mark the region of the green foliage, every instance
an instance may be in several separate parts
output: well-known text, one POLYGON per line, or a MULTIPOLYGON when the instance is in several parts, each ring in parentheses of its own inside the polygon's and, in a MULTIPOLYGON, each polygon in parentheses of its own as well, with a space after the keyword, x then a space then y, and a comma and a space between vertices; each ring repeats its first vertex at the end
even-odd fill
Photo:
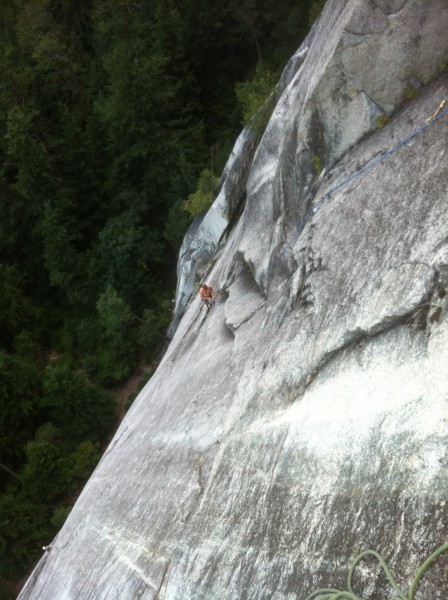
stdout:
POLYGON ((195 193, 189 195, 183 206, 185 211, 189 213, 190 217, 192 218, 206 211, 210 207, 214 200, 216 192, 216 189, 219 179, 213 175, 209 169, 206 169, 201 172, 198 183, 197 189, 195 193))
POLYGON ((259 64, 256 69, 255 74, 252 80, 242 83, 237 84, 236 89, 236 93, 242 112, 242 123, 251 127, 259 137, 261 136, 265 129, 273 110, 276 100, 275 89, 275 85, 278 78, 277 74, 265 69, 259 64))
POLYGON ((31 198, 35 189, 45 189, 46 185, 45 177, 47 160, 45 146, 36 133, 35 122, 39 114, 37 110, 32 108, 14 106, 7 112, 5 140, 5 156, 9 162, 17 166, 15 181, 11 185, 13 190, 25 198, 31 198))
POLYGON ((161 328, 159 318, 156 312, 150 309, 145 309, 143 315, 143 321, 141 324, 139 329, 138 340, 142 347, 147 348, 153 348, 157 343, 161 336, 160 331, 161 328))
POLYGON ((99 382, 104 384, 121 381, 129 374, 134 364, 134 357, 129 332, 132 322, 131 309, 113 287, 108 287, 106 291, 100 295, 97 305, 98 317, 98 337, 96 341, 99 347, 95 358, 88 368, 99 382))
POLYGON ((41 498, 39 502, 34 502, 19 494, 10 491, 6 493, 0 493, 0 554, 2 559, 0 563, 0 576, 9 579, 19 579, 42 551, 42 546, 48 543, 49 532, 48 527, 48 521, 50 514, 45 498, 41 498))
POLYGON ((127 376, 135 365, 136 327, 136 321, 127 302, 123 298, 112 286, 108 286, 106 290, 100 294, 95 315, 82 318, 67 323, 64 333, 64 346, 69 358, 85 370, 89 377, 101 386, 112 384, 120 381, 127 376))
POLYGON ((99 458, 99 447, 115 423, 116 407, 106 388, 127 377, 138 363, 160 351, 172 307, 171 300, 178 251, 190 217, 204 211, 216 195, 217 179, 239 132, 241 112, 260 135, 273 107, 275 76, 307 33, 306 20, 311 2, 263 0, 155 0, 149 4, 122 0, 26 0, 2 0, 0 14, 0 465, 0 577, 20 578, 63 522, 66 508, 99 458))
POLYGON ((172 304, 172 300, 168 297, 161 297, 155 310, 151 309, 144 309, 143 315, 138 332, 138 341, 148 358, 153 358, 154 349, 159 350, 161 343, 167 339, 164 334, 171 320, 172 304))
MULTIPOLYGON (((14 595, 10 587, 0 581, 0 600, 14 600, 14 595)), ((1 552, 1 547, 0 549, 0 554, 1 552)))
POLYGON ((41 374, 32 357, 23 357, 17 354, 8 353, 0 349, 0 460, 11 468, 24 458, 26 443, 32 437, 34 428, 33 421, 37 417, 41 391, 41 374))
POLYGON ((12 343, 15 333, 24 326, 31 328, 33 319, 37 317, 38 312, 25 292, 28 278, 19 269, 16 265, 4 265, 0 264, 0 338, 4 345, 12 343))
POLYGON ((75 452, 71 453, 68 458, 69 474, 70 480, 83 480, 89 477, 99 461, 100 457, 100 448, 99 443, 94 443, 89 440, 81 442, 75 452))
POLYGON ((390 116, 385 114, 376 118, 375 125, 376 125, 376 129, 382 129, 386 124, 390 122, 390 116))
POLYGON ((312 162, 316 172, 318 175, 323 171, 323 167, 321 159, 318 155, 313 155, 312 158, 312 162))
POLYGON ((61 435, 60 429, 54 426, 53 422, 47 422, 37 429, 35 435, 35 441, 40 442, 47 443, 56 445, 60 439, 61 435))
POLYGON ((416 98, 420 93, 420 89, 419 89, 413 85, 409 85, 406 89, 405 91, 405 95, 406 99, 410 100, 416 98))
POLYGON ((116 409, 111 395, 89 380, 84 372, 71 370, 70 365, 63 361, 58 361, 47 367, 43 381, 44 392, 41 404, 45 408, 50 420, 61 433, 61 439, 65 440, 66 446, 70 447, 85 440, 101 440, 109 431, 116 418, 116 409))
POLYGON ((63 468, 63 464, 60 450, 52 444, 46 442, 32 441, 27 444, 27 462, 23 472, 24 483, 28 494, 33 501, 50 501, 61 494, 64 490, 66 486, 66 474, 63 468))
POLYGON ((132 318, 130 309, 125 302, 116 291, 116 290, 109 286, 106 291, 101 295, 97 303, 98 319, 104 336, 115 343, 121 340, 126 335, 127 329, 132 318))
POLYGON ((51 519, 51 523, 58 531, 62 527, 67 518, 71 511, 71 507, 62 505, 58 505, 54 510, 51 519))
POLYGON ((447 70, 448 66, 448 64, 446 60, 441 60, 439 63, 439 70, 441 73, 447 70))
POLYGON ((185 234, 190 223, 185 211, 183 208, 183 202, 179 199, 170 207, 164 229, 164 237, 167 241, 172 251, 177 255, 185 234))
MULTIPOLYGON (((108 303, 112 302, 112 290, 116 290, 122 297, 121 302, 136 304, 141 296, 150 297, 153 285, 147 273, 148 265, 159 265, 163 263, 165 248, 159 231, 152 231, 143 226, 138 210, 134 209, 122 211, 119 215, 109 218, 100 232, 94 255, 90 262, 92 276, 100 288, 99 293, 103 300, 97 301, 97 308, 104 305, 106 295, 109 299, 108 303)), ((130 307, 126 307, 127 315, 130 307)))
POLYGON ((311 28, 312 26, 318 18, 325 4, 326 0, 314 0, 309 8, 308 17, 308 23, 311 28))
POLYGON ((76 229, 74 222, 74 217, 69 215, 60 207, 52 205, 49 201, 45 203, 40 229, 43 241, 43 257, 44 265, 49 275, 50 283, 55 286, 59 287, 70 295, 74 287, 74 281, 77 277, 80 267, 74 248, 76 241, 77 235, 73 233, 76 229))

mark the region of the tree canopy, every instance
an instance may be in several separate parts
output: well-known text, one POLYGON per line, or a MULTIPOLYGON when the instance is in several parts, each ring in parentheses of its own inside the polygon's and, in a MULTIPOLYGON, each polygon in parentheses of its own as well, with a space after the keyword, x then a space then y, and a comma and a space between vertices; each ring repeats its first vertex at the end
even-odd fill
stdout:
POLYGON ((117 408, 113 388, 132 374, 143 359, 149 361, 160 351, 163 334, 169 322, 178 249, 190 220, 184 205, 189 197, 192 211, 203 210, 211 200, 215 184, 254 97, 268 88, 308 31, 310 14, 317 14, 323 2, 288 0, 147 0, 2 0, 0 11, 0 598, 9 598, 12 584, 25 575, 62 523, 79 491, 100 457, 101 449, 117 422, 117 408))

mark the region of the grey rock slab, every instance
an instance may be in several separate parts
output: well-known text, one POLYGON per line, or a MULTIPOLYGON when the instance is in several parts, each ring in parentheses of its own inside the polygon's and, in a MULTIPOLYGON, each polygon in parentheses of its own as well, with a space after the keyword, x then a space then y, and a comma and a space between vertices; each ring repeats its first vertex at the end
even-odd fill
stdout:
POLYGON ((427 3, 409 0, 396 11, 390 5, 364 2, 328 2, 310 40, 305 60, 280 98, 254 158, 254 165, 248 178, 246 210, 248 219, 257 231, 257 244, 252 240, 243 248, 247 261, 253 265, 258 284, 265 289, 269 261, 265 253, 262 259, 260 249, 270 247, 274 231, 283 231, 283 241, 289 242, 290 228, 284 223, 294 221, 299 228, 312 198, 317 175, 314 164, 318 161, 328 171, 351 148, 376 128, 376 114, 389 113, 406 100, 410 79, 417 77, 426 83, 439 75, 442 57, 448 55, 448 37, 445 33, 448 20, 448 6, 445 1, 427 3), (378 20, 382 23, 383 31, 378 31, 378 20))

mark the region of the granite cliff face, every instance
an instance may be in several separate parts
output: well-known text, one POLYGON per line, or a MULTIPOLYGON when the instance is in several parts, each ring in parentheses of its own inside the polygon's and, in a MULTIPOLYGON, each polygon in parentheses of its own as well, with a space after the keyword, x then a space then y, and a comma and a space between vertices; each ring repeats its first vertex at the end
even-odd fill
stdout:
MULTIPOLYGON (((448 538, 448 111, 448 74, 442 71, 448 57, 448 3, 444 0, 332 0, 287 68, 279 85, 280 97, 259 146, 247 131, 239 141, 224 177, 218 204, 193 230, 183 246, 177 308, 183 315, 160 367, 133 405, 67 521, 20 595, 20 600, 301 600, 318 587, 344 588, 349 562, 366 547, 383 553, 405 592, 422 560, 448 538), (195 275, 206 272, 208 282, 220 290, 219 300, 205 319, 197 297, 190 299, 195 275), (377 128, 377 116, 391 117, 385 127, 377 128), (318 175, 317 161, 325 168, 318 175)), ((422 599, 443 599, 448 593, 448 559, 442 556, 419 590, 422 599)), ((357 580, 359 594, 389 597, 387 584, 368 562, 357 580)))

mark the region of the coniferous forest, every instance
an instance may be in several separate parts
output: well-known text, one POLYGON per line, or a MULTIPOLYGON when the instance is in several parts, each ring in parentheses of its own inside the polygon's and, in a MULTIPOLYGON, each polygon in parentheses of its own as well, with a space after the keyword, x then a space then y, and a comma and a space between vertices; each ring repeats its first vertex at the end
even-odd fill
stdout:
POLYGON ((324 2, 308 0, 47 0, 2 0, 0 8, 0 600, 11 598, 63 522, 119 421, 116 388, 156 358, 162 349, 174 294, 177 253, 191 216, 185 209, 185 200, 194 193, 205 170, 218 178, 251 104, 247 99, 260 88, 260 82, 274 81, 305 35, 324 2))

